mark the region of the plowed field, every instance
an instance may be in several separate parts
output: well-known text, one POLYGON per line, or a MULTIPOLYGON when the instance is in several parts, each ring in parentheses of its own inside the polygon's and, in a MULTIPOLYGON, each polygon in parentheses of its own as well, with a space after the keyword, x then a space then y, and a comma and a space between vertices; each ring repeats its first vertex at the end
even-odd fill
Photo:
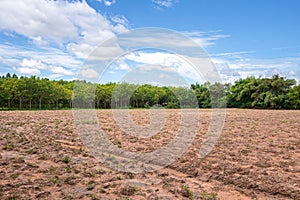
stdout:
MULTIPOLYGON (((157 171, 140 174, 118 171, 110 168, 105 164, 96 159, 84 145, 74 125, 72 111, 0 111, 0 199, 300 199, 300 111, 278 110, 257 110, 227 109, 222 134, 213 150, 203 159, 199 159, 199 149, 210 123, 209 118, 212 111, 199 109, 200 119, 196 137, 188 149, 180 158, 170 165, 157 171)), ((158 134, 145 138, 137 138, 121 130, 116 123, 110 110, 96 110, 99 122, 112 143, 119 147, 132 152, 150 152, 167 144, 176 132, 180 118, 180 110, 166 110, 166 118, 165 125, 158 134)), ((140 125, 147 125, 150 119, 148 110, 130 110, 131 120, 140 125)))

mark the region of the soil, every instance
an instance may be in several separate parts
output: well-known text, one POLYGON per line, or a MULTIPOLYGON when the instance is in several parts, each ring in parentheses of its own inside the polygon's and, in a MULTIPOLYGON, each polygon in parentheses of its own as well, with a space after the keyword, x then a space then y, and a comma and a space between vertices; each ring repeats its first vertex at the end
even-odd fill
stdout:
MULTIPOLYGON (((264 110, 226 109, 225 123, 221 135, 212 151, 205 157, 200 159, 199 150, 210 123, 211 109, 199 109, 200 117, 195 139, 184 154, 172 164, 156 171, 139 174, 118 171, 109 167, 95 158, 91 152, 84 146, 74 125, 72 111, 68 110, 58 111, 0 111, 0 199, 234 199, 300 199, 300 110, 264 110)), ((175 136, 180 124, 181 117, 180 110, 171 110, 166 110, 166 120, 160 132, 150 137, 140 138, 127 134, 129 130, 122 130, 115 121, 111 110, 96 110, 99 123, 109 139, 115 145, 128 151, 144 153, 151 152, 168 144, 175 136)), ((151 121, 149 110, 129 110, 132 121, 141 126, 147 126, 151 121)))

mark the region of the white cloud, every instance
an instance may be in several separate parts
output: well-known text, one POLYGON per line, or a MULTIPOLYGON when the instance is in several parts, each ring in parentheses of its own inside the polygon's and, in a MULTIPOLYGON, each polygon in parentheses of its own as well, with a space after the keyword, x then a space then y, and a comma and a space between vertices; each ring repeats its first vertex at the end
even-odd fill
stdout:
POLYGON ((169 67, 157 65, 143 65, 125 74, 119 82, 123 82, 124 81, 129 83, 142 84, 151 84, 163 86, 179 86, 190 87, 189 80, 188 80, 179 73, 176 70, 169 67))
MULTIPOLYGON (((11 30, 30 38, 49 38, 55 41, 64 41, 70 39, 77 39, 81 37, 81 34, 86 33, 85 37, 92 37, 96 36, 102 39, 103 33, 107 31, 114 32, 115 27, 111 24, 111 22, 102 15, 97 12, 84 1, 52 1, 30 0, 25 1, 21 0, 17 0, 13 1, 9 0, 2 0, 0 6, 1 11, 0 16, 0 29, 5 30, 11 30)), ((124 19, 120 25, 126 26, 124 19)), ((106 32, 103 37, 107 36, 106 32)), ((86 38, 87 40, 92 38, 86 38)))
POLYGON ((20 64, 21 67, 35 68, 38 69, 46 69, 45 63, 44 65, 40 60, 28 59, 23 59, 21 63, 20 64))
POLYGON ((231 52, 221 53, 215 54, 211 54, 211 56, 216 57, 225 57, 223 56, 234 58, 241 58, 241 55, 250 54, 255 53, 255 51, 239 51, 237 52, 231 52))
POLYGON ((56 73, 54 74, 62 76, 65 75, 67 76, 74 75, 74 72, 70 70, 66 70, 66 69, 62 67, 50 66, 50 68, 51 72, 56 73))
POLYGON ((292 70, 287 73, 291 76, 295 76, 296 74, 294 70, 292 70))
POLYGON ((170 8, 174 5, 175 1, 173 0, 152 0, 153 5, 154 3, 154 8, 159 9, 166 8, 170 8))
POLYGON ((120 57, 109 64, 108 67, 107 71, 112 74, 114 74, 118 72, 121 73, 126 73, 130 71, 135 67, 131 65, 127 64, 124 57, 120 57))
POLYGON ((164 70, 169 69, 176 72, 177 73, 181 76, 198 82, 201 77, 199 77, 197 72, 191 64, 182 58, 182 57, 175 54, 168 53, 164 52, 156 52, 152 53, 144 52, 134 52, 136 53, 132 53, 125 55, 125 59, 139 63, 143 65, 154 66, 158 66, 162 67, 163 65, 164 70))
POLYGON ((99 2, 104 3, 105 6, 111 6, 111 5, 116 3, 116 0, 96 0, 99 2))
POLYGON ((2 0, 0 6, 0 28, 3 30, 11 30, 30 38, 31 37, 38 37, 36 36, 46 37, 52 39, 56 41, 61 41, 68 38, 76 38, 77 34, 77 30, 70 19, 64 14, 64 9, 67 4, 60 1, 57 2, 53 1, 27 0, 29 1, 17 0, 13 1, 9 0, 2 0))
POLYGON ((296 49, 300 48, 300 45, 295 45, 293 46, 285 46, 272 48, 272 50, 279 50, 279 51, 283 50, 292 49, 296 49))
MULTIPOLYGON (((61 72, 55 73, 52 77, 60 75, 70 75, 77 71, 82 64, 84 59, 101 43, 105 40, 112 37, 116 34, 128 30, 126 25, 127 21, 125 17, 117 16, 111 21, 93 9, 84 1, 51 1, 29 0, 25 3, 19 0, 13 1, 3 0, 0 5, 1 12, 0 15, 0 31, 7 33, 12 33, 11 37, 19 37, 18 35, 23 35, 32 41, 28 45, 22 46, 11 44, 0 44, 1 63, 10 66, 18 66, 14 68, 16 72, 30 74, 41 74, 39 68, 31 69, 30 62, 37 61, 42 62, 46 71, 52 72, 50 69, 61 72), (33 43, 41 47, 27 48, 33 43), (25 24, 29 22, 35 25, 27 27, 25 24), (51 66, 57 66, 58 68, 51 68, 51 66)), ((34 63, 31 65, 37 65, 41 63, 34 63)), ((14 39, 18 42, 18 38, 14 39)))
POLYGON ((82 79, 95 79, 100 77, 99 73, 95 70, 91 68, 86 68, 88 69, 82 69, 79 74, 79 77, 82 79))
POLYGON ((89 61, 96 60, 111 60, 116 58, 120 56, 124 53, 124 51, 119 45, 116 41, 110 41, 109 43, 101 45, 100 47, 97 47, 89 57, 88 59, 89 61))
MULTIPOLYGON (((51 74, 49 75, 45 78, 56 79, 63 76, 60 74, 51 74)), ((70 79, 73 80, 75 79, 70 79)))
MULTIPOLYGON (((128 21, 124 16, 120 15, 113 16, 111 19, 106 17, 87 4, 85 0, 71 0, 73 1, 53 0, 1 0, 0 7, 0 31, 7 36, 13 38, 17 43, 20 35, 27 37, 30 41, 28 45, 22 46, 7 44, 0 44, 0 62, 21 74, 30 75, 42 75, 43 71, 53 73, 50 77, 69 76, 74 75, 80 68, 85 58, 92 52, 104 41, 114 36, 118 33, 128 31, 128 21), (27 47, 33 44, 39 47, 27 47)), ((268 76, 278 72, 291 77, 296 77, 300 78, 300 58, 257 59, 249 58, 247 55, 254 53, 253 51, 245 51, 241 52, 227 52, 212 55, 222 76, 229 80, 250 75, 257 75, 268 76)), ((157 52, 158 53, 145 53, 129 54, 125 56, 125 58, 141 64, 158 65, 173 67, 177 73, 195 80, 195 73, 189 64, 174 54, 157 52)), ((145 47, 173 47, 170 49, 190 49, 196 46, 189 41, 185 41, 180 37, 168 37, 168 31, 163 31, 160 33, 152 33, 146 34, 141 37, 128 38, 127 43, 122 45, 127 46, 135 42, 145 47)), ((190 32, 181 32, 192 39, 203 48, 209 47, 215 44, 218 40, 231 37, 221 31, 202 32, 196 31, 190 32)), ((125 51, 117 45, 99 47, 90 57, 100 60, 111 59, 121 55, 125 51), (99 52, 102 57, 97 56, 99 52)), ((152 0, 153 5, 157 8, 170 8, 178 1, 170 0, 152 0)), ((114 70, 130 71, 131 66, 126 63, 120 63, 114 70)), ((108 6, 114 4, 117 0, 98 0, 108 6)), ((89 71, 84 71, 84 74, 91 78, 99 75, 89 71)), ((274 50, 283 50, 287 48, 296 48, 294 47, 286 47, 274 48, 274 50)))
POLYGON ((16 71, 21 74, 24 75, 40 75, 40 70, 36 68, 24 67, 17 67, 19 68, 15 68, 15 72, 16 71))
POLYGON ((0 62, 4 64, 10 68, 23 75, 42 75, 41 70, 52 72, 55 71, 60 74, 55 75, 73 75, 75 71, 79 71, 78 70, 82 64, 82 61, 73 57, 59 49, 52 48, 30 49, 22 47, 17 46, 13 46, 0 44, 0 56, 1 54, 0 62), (66 69, 68 71, 63 71, 62 69, 66 69))
POLYGON ((128 25, 128 21, 126 17, 122 15, 117 15, 112 17, 112 21, 118 24, 121 24, 127 26, 128 25))
MULTIPOLYGON (((13 1, 9 0, 2 0, 0 6, 0 31, 6 32, 10 31, 24 36, 32 40, 32 42, 38 45, 46 45, 50 42, 54 42, 60 45, 66 45, 68 52, 80 58, 86 58, 92 51, 95 47, 105 40, 117 34, 128 30, 125 18, 123 17, 114 17, 114 20, 108 19, 91 7, 84 1, 75 0, 73 1, 65 1, 27 0, 26 2, 22 0, 17 0, 13 1)), ((116 1, 109 1, 113 3, 116 1)))
POLYGON ((41 62, 46 65, 63 66, 78 69, 82 63, 82 61, 66 53, 62 50, 56 48, 44 47, 45 48, 32 49, 24 47, 7 45, 3 44, 0 44, 0 54, 2 57, 2 62, 6 64, 11 66, 18 65, 23 62, 24 59, 28 60, 25 63, 31 60, 34 60, 38 62, 41 62))
POLYGON ((130 37, 123 36, 121 39, 122 45, 128 47, 137 47, 135 46, 144 47, 149 47, 161 49, 172 49, 172 51, 176 51, 183 52, 187 54, 195 54, 195 49, 199 49, 208 47, 214 45, 218 40, 230 37, 229 35, 223 34, 219 31, 205 32, 177 32, 167 29, 160 28, 152 29, 146 29, 148 28, 139 30, 132 31, 130 37))
MULTIPOLYGON (((253 76, 270 77, 275 74, 298 80, 300 80, 300 58, 296 57, 267 59, 256 59, 249 56, 255 52, 251 51, 242 51, 240 52, 229 52, 216 54, 215 53, 211 59, 218 71, 222 82, 227 83, 232 83, 238 79, 253 76)), ((199 63, 197 67, 197 73, 192 66, 180 57, 174 54, 162 52, 137 52, 126 55, 125 58, 135 62, 152 66, 163 66, 175 70, 180 76, 185 77, 193 81, 205 81, 207 78, 206 64, 208 60, 203 62, 199 59, 195 62, 199 63), (203 77, 198 77, 199 71, 203 77)), ((193 63, 195 58, 184 56, 193 63)), ((147 69, 153 69, 148 67, 147 69)))
POLYGON ((75 44, 77 43, 71 43, 66 46, 67 50, 73 54, 77 57, 79 58, 83 58, 83 59, 87 57, 96 47, 85 43, 75 44))
POLYGON ((38 60, 30 59, 23 59, 19 66, 13 68, 15 71, 23 75, 39 75, 41 74, 41 70, 47 70, 53 73, 55 73, 51 75, 52 78, 56 78, 62 76, 69 76, 74 75, 74 72, 71 70, 70 69, 68 70, 60 66, 54 66, 50 65, 48 66, 42 62, 38 60))
POLYGON ((126 63, 122 63, 119 65, 119 69, 122 70, 129 71, 130 69, 130 68, 126 63))
POLYGON ((29 59, 23 59, 19 64, 18 66, 13 68, 15 71, 23 75, 40 75, 41 71, 39 71, 47 68, 46 65, 39 60, 29 59))
POLYGON ((192 31, 188 32, 183 32, 181 33, 188 37, 195 41, 195 42, 203 48, 209 47, 210 46, 215 45, 215 42, 221 39, 227 38, 231 36, 227 34, 224 34, 220 33, 221 31, 200 32, 198 31, 192 31))
POLYGON ((279 58, 267 59, 258 59, 246 57, 247 53, 243 55, 236 52, 231 53, 218 54, 219 56, 211 58, 212 59, 220 74, 222 78, 223 82, 233 82, 241 78, 245 78, 251 76, 260 77, 258 76, 265 77, 270 77, 275 74, 278 74, 287 78, 291 78, 293 79, 300 80, 300 72, 299 68, 300 64, 300 58, 294 57, 279 58), (238 57, 235 56, 238 55, 238 57))
POLYGON ((33 41, 33 43, 39 46, 45 46, 49 44, 49 42, 45 40, 40 36, 34 37, 33 36, 29 38, 33 41))

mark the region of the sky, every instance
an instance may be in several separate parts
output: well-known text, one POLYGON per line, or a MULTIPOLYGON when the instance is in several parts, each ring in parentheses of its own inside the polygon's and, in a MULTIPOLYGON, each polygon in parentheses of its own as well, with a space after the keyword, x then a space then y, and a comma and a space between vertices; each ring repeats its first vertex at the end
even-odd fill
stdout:
MULTIPOLYGON (((163 83, 167 79, 177 82, 177 75, 182 76, 188 83, 204 81, 197 76, 188 62, 175 52, 165 51, 169 46, 164 49, 147 49, 148 42, 144 49, 128 52, 118 43, 114 44, 114 50, 110 47, 102 48, 103 42, 138 29, 150 27, 165 30, 170 30, 189 38, 203 49, 218 71, 222 82, 230 82, 250 76, 270 77, 275 74, 300 80, 300 1, 296 0, 200 0, 73 0, 61 0, 0 0, 0 75, 4 75, 9 72, 22 76, 28 76, 35 75, 43 78, 72 80, 76 79, 96 50, 107 53, 113 51, 121 52, 122 56, 115 58, 114 62, 110 62, 109 68, 103 74, 89 70, 89 73, 97 77, 100 82, 117 82, 138 77, 146 82, 157 84, 158 79, 163 83)), ((156 38, 155 42, 169 41, 167 37, 156 38)))

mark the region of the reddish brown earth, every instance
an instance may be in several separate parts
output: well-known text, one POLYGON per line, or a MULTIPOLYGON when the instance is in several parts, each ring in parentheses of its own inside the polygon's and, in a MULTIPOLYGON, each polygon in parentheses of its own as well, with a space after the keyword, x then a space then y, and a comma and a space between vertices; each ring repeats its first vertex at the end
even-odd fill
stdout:
MULTIPOLYGON (((0 199, 300 199, 300 111, 274 110, 255 110, 227 109, 224 127, 220 138, 212 152, 203 159, 199 159, 198 154, 202 139, 209 125, 210 110, 199 110, 201 117, 196 138, 185 154, 174 163, 167 167, 158 171, 142 174, 119 172, 109 168, 104 164, 97 161, 83 145, 73 124, 72 111, 22 111, 0 112, 0 199)), ((167 117, 166 124, 158 134, 146 139, 138 139, 128 135, 118 128, 113 118, 110 110, 98 110, 97 114, 101 125, 112 142, 120 147, 133 152, 150 152, 168 143, 178 128, 180 119, 179 110, 167 110, 167 117)), ((149 123, 148 110, 130 110, 131 116, 136 123, 143 125, 149 123)))

